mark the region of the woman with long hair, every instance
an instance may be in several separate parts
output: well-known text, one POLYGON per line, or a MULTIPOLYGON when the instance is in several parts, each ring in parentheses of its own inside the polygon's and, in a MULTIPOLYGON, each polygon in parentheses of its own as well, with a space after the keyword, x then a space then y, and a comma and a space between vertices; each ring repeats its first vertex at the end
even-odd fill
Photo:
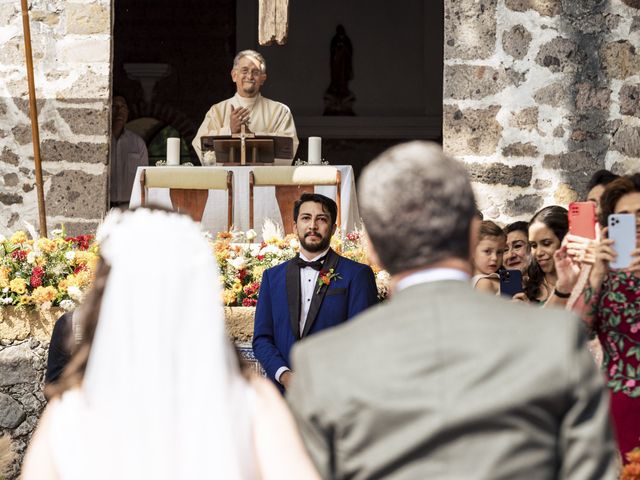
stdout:
POLYGON ((534 215, 529 223, 528 234, 532 260, 527 270, 527 281, 525 287, 525 293, 530 302, 564 305, 569 297, 575 281, 574 277, 568 278, 563 274, 562 281, 558 284, 558 273, 556 269, 557 254, 562 253, 561 246, 564 238, 568 231, 568 211, 563 207, 554 205, 543 208, 534 215))
POLYGON ((140 209, 133 211, 110 213, 98 232, 101 257, 93 288, 81 308, 82 340, 56 389, 34 436, 23 466, 23 479, 189 479, 318 478, 300 440, 292 418, 278 392, 266 380, 242 376, 238 358, 226 336, 217 267, 211 248, 192 219, 172 212, 140 209))
POLYGON ((601 198, 601 211, 600 220, 603 238, 596 246, 596 260, 579 303, 574 308, 582 311, 583 318, 601 342, 603 357, 602 366, 607 379, 611 397, 611 410, 619 447, 623 457, 635 447, 640 447, 640 247, 640 173, 631 176, 618 178, 607 185, 601 198), (636 249, 632 255, 633 260, 628 268, 612 269, 609 264, 616 256, 614 241, 607 238, 607 218, 614 213, 630 213, 636 216, 636 249))

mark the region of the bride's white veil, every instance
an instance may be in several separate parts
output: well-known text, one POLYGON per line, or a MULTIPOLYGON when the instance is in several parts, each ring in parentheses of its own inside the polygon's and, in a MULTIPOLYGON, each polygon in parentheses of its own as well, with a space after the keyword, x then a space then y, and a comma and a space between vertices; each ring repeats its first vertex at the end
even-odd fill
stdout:
POLYGON ((226 339, 217 268, 212 250, 195 223, 185 216, 167 212, 139 209, 135 211, 110 213, 98 233, 102 256, 111 267, 101 306, 98 324, 81 390, 87 413, 81 424, 76 453, 78 462, 94 472, 91 478, 171 479, 242 478, 250 458, 241 458, 243 450, 251 449, 249 414, 247 410, 247 385, 239 373, 236 359, 226 339))

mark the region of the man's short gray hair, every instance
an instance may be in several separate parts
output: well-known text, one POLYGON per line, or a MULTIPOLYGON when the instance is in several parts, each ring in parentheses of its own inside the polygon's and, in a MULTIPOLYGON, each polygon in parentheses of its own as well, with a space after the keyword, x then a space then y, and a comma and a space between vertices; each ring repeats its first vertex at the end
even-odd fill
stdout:
POLYGON ((468 259, 471 223, 475 212, 474 196, 466 170, 462 164, 444 154, 440 146, 431 142, 415 141, 393 147, 384 152, 365 168, 358 183, 358 193, 360 208, 367 231, 383 266, 393 275, 418 268, 426 267, 444 259, 457 258, 468 259))
POLYGON ((260 69, 263 74, 266 73, 266 62, 263 56, 259 52, 249 49, 238 52, 234 59, 233 64, 233 68, 237 67, 240 60, 245 57, 249 57, 258 63, 260 69))

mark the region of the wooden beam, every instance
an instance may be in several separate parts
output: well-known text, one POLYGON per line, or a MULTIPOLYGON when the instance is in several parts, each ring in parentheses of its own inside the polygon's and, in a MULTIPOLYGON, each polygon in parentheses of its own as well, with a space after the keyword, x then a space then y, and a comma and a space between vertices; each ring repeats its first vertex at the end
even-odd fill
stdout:
POLYGON ((288 18, 289 0, 259 0, 259 24, 258 28, 259 38, 259 44, 263 46, 268 45, 285 45, 288 35, 288 18))

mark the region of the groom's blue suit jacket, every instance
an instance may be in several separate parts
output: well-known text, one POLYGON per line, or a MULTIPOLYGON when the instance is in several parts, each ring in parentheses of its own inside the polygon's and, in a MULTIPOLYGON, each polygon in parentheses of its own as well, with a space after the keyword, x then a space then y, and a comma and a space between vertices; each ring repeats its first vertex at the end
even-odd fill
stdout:
POLYGON ((320 289, 316 288, 311 303, 303 332, 299 331, 301 301, 299 268, 295 259, 266 270, 263 276, 255 315, 253 345, 254 354, 270 378, 281 388, 275 380, 275 373, 283 366, 290 367, 289 354, 293 344, 298 340, 322 330, 339 324, 354 316, 377 302, 377 289, 373 272, 369 266, 352 261, 336 254, 333 250, 329 250, 321 272, 333 268, 338 277, 331 280, 329 285, 323 285, 320 289))

